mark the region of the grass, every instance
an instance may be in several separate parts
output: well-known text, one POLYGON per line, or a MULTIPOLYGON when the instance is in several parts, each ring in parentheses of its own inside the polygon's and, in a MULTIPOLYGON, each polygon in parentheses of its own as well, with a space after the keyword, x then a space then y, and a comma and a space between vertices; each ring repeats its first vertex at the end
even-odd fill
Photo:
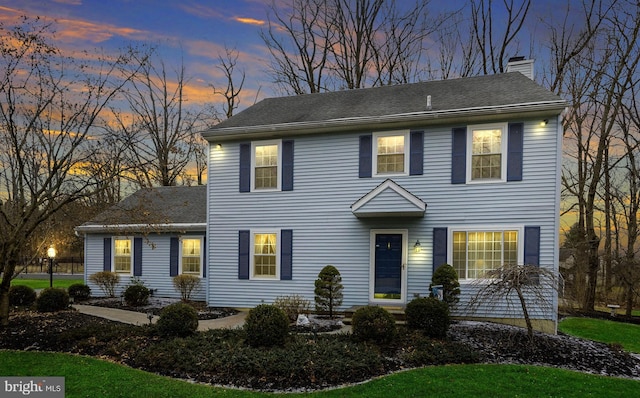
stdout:
POLYGON ((307 394, 274 394, 207 386, 164 377, 93 358, 56 353, 0 351, 0 376, 65 376, 66 397, 167 397, 280 397, 293 398, 302 396, 335 398, 340 397, 389 397, 391 390, 396 398, 423 396, 454 397, 529 397, 552 396, 575 397, 622 397, 635 396, 640 388, 639 381, 591 375, 559 369, 520 365, 460 365, 429 367, 399 373, 354 386, 338 389, 307 394))
POLYGON ((625 350, 636 353, 640 353, 640 325, 626 323, 613 321, 588 318, 569 317, 564 319, 560 322, 558 327, 560 331, 578 337, 606 343, 619 343, 625 350))
MULTIPOLYGON (((34 289, 43 289, 49 287, 49 279, 15 279, 10 283, 13 285, 25 285, 30 287, 34 289)), ((53 282, 53 286, 57 288, 68 288, 70 285, 78 283, 84 283, 83 279, 56 279, 54 274, 53 282)))

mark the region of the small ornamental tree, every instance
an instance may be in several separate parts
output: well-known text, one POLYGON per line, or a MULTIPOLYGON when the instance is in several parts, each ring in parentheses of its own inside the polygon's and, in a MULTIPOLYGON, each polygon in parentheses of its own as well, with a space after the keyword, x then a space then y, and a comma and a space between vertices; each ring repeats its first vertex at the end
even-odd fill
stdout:
POLYGON ((115 297, 115 288, 119 282, 119 276, 117 273, 108 271, 101 271, 96 273, 89 276, 89 280, 93 283, 99 286, 100 289, 109 297, 115 297))
POLYGON ((333 265, 327 265, 321 270, 315 283, 315 299, 316 311, 319 313, 328 313, 331 319, 333 317, 335 309, 341 305, 343 297, 342 290, 343 290, 342 279, 339 271, 333 265))
POLYGON ((433 286, 441 285, 443 288, 443 301, 447 303, 451 307, 458 303, 460 292, 460 286, 457 273, 451 265, 447 264, 443 264, 435 270, 432 278, 432 282, 430 286, 430 291, 433 286))

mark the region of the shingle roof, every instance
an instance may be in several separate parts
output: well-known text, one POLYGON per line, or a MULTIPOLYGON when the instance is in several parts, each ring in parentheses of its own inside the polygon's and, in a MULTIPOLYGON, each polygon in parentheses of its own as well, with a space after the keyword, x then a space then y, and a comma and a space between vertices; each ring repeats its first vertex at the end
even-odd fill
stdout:
POLYGON ((206 186, 181 187, 161 187, 142 189, 136 192, 77 228, 78 231, 89 230, 95 230, 95 227, 138 225, 164 225, 170 228, 170 224, 206 224, 206 210, 207 197, 206 192, 206 186))
POLYGON ((563 100, 518 72, 501 74, 380 87, 265 99, 204 132, 204 136, 215 137, 217 133, 231 128, 257 126, 266 126, 305 122, 316 122, 354 118, 370 118, 427 111, 426 98, 430 94, 432 107, 429 111, 434 113, 450 110, 497 107, 518 104, 551 103, 562 104, 563 100))

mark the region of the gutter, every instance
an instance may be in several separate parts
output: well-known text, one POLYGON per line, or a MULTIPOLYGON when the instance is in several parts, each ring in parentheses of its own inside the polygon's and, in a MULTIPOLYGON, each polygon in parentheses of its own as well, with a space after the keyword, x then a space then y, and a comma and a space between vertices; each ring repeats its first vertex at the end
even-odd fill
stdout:
POLYGON ((115 233, 130 232, 155 233, 181 231, 187 232, 198 231, 206 231, 207 223, 163 223, 159 224, 116 224, 94 225, 82 225, 75 228, 76 233, 115 233))
POLYGON ((304 135, 329 132, 338 130, 346 131, 370 128, 386 128, 420 126, 426 126, 445 123, 455 119, 455 123, 463 123, 468 119, 476 119, 483 118, 488 119, 510 115, 514 116, 535 113, 549 116, 557 114, 565 109, 567 102, 563 100, 484 107, 464 108, 451 110, 414 112, 388 115, 343 118, 317 121, 281 123, 266 125, 230 127, 224 128, 213 128, 201 133, 204 138, 211 142, 221 142, 235 140, 239 138, 262 138, 274 136, 304 135))

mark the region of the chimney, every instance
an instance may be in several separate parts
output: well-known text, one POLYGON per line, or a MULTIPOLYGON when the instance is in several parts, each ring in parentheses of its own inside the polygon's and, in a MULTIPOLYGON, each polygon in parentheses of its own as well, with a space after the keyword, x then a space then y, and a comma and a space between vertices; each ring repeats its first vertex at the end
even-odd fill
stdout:
POLYGON ((532 59, 527 60, 524 56, 511 57, 507 63, 506 72, 519 72, 534 81, 534 60, 532 59))

